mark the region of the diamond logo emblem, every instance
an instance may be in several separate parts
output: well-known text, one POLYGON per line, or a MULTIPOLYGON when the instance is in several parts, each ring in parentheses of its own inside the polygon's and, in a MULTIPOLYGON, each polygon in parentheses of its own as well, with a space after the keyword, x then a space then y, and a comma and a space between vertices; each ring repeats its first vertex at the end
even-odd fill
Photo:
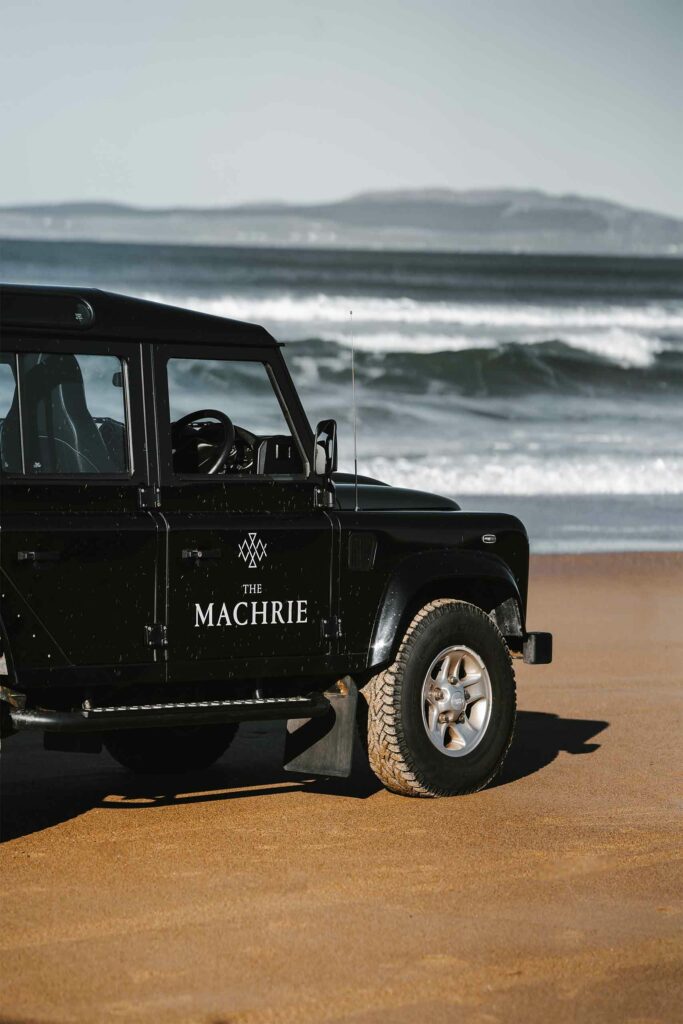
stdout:
POLYGON ((247 564, 248 568, 253 569, 258 567, 257 564, 267 557, 266 544, 258 537, 256 532, 250 532, 247 537, 238 546, 239 557, 247 564))

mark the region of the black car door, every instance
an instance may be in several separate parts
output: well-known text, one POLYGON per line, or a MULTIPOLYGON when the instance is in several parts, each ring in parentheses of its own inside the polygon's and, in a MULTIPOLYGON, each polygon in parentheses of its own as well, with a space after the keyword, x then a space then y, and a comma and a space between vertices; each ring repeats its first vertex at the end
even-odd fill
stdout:
POLYGON ((4 397, 0 398, 0 456, 2 464, 2 536, 3 614, 20 680, 55 678, 55 672, 88 674, 93 682, 130 678, 153 678, 163 670, 147 640, 146 627, 155 621, 160 527, 152 514, 140 506, 148 479, 142 398, 141 348, 134 344, 89 341, 83 344, 57 339, 4 339, 0 364, 4 397))
POLYGON ((314 507, 315 484, 308 474, 304 446, 276 378, 276 349, 195 348, 190 357, 183 346, 160 345, 155 353, 161 474, 161 512, 167 524, 168 605, 167 610, 169 680, 220 678, 238 673, 245 677, 284 670, 285 662, 303 669, 311 655, 322 655, 330 649, 329 631, 333 523, 325 509, 314 507), (225 443, 225 415, 235 428, 234 442, 224 464, 215 474, 207 471, 225 443))

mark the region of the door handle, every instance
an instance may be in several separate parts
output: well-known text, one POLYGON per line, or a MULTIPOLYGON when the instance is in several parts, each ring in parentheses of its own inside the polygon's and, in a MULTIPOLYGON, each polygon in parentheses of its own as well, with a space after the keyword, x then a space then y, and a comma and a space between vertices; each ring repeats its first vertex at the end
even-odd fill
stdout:
POLYGON ((17 556, 17 561, 34 563, 52 561, 58 561, 61 556, 59 551, 18 551, 17 556))
POLYGON ((218 559, 222 557, 222 551, 219 549, 183 549, 181 556, 182 560, 189 561, 199 561, 209 559, 218 559))

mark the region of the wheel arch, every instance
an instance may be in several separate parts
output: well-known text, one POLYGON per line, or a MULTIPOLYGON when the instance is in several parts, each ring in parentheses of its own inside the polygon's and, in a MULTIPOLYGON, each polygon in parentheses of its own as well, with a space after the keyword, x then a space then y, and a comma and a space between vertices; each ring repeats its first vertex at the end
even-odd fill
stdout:
POLYGON ((472 551, 445 552, 439 551, 414 555, 400 563, 385 589, 374 623, 368 654, 367 668, 374 671, 394 660, 402 638, 416 613, 429 602, 441 598, 450 598, 471 603, 489 614, 504 634, 522 637, 524 630, 524 605, 518 583, 508 565, 499 558, 472 551))

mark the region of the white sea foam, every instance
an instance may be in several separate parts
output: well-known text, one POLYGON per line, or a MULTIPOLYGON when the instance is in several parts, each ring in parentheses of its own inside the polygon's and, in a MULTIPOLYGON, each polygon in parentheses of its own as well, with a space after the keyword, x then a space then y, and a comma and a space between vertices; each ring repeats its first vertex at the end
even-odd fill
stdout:
POLYGON ((395 485, 421 489, 453 496, 475 494, 545 495, 600 494, 622 495, 629 494, 683 494, 683 457, 653 458, 621 458, 597 455, 586 458, 561 457, 532 459, 508 454, 504 458, 468 456, 450 459, 445 457, 419 459, 376 457, 359 462, 359 472, 395 485))
MULTIPOLYGON (((472 348, 495 349, 507 340, 526 345, 557 338, 572 347, 608 359, 625 367, 648 367, 659 353, 676 344, 653 334, 683 334, 683 304, 605 305, 558 305, 498 303, 428 302, 405 298, 376 298, 364 296, 298 295, 289 294, 253 295, 239 293, 218 298, 185 297, 178 302, 190 308, 236 319, 263 323, 285 341, 317 337, 350 346, 351 326, 349 311, 353 309, 353 329, 357 347, 365 351, 432 353, 440 351, 461 351, 472 348)), ((147 297, 161 300, 159 294, 147 297)))
MULTIPOLYGON (((430 333, 401 333, 397 331, 380 331, 368 333, 364 332, 354 333, 354 344, 359 349, 372 352, 431 354, 442 351, 463 351, 475 348, 490 349, 496 348, 500 345, 496 338, 458 334, 430 333)), ((325 333, 326 338, 346 347, 351 346, 351 334, 335 331, 329 331, 325 333)))
POLYGON ((579 333, 568 332, 562 335, 562 340, 573 348, 585 351, 613 361, 624 367, 646 367, 654 362, 655 356, 666 350, 668 346, 657 338, 614 326, 599 332, 594 331, 579 333))
MULTIPOLYGON (((612 361, 624 367, 646 367, 653 364, 655 356, 669 347, 658 338, 619 328, 611 328, 601 332, 595 331, 583 333, 563 333, 561 340, 574 349, 587 352, 612 361)), ((435 333, 407 333, 381 331, 376 333, 357 333, 353 341, 358 349, 371 352, 428 354, 445 351, 456 352, 475 349, 490 350, 500 348, 501 340, 491 336, 435 333)), ((351 346, 351 335, 338 332, 328 332, 327 338, 347 347, 351 346)), ((514 340, 522 344, 534 344, 548 339, 547 335, 533 334, 514 340)))
POLYGON ((601 327, 640 330, 675 331, 683 329, 683 303, 664 304, 650 303, 638 306, 622 305, 582 305, 510 303, 478 303, 415 300, 407 297, 385 298, 356 295, 339 296, 322 293, 314 295, 274 294, 264 296, 236 293, 218 298, 187 296, 180 302, 188 307, 232 318, 259 322, 348 324, 350 309, 355 323, 429 325, 446 324, 486 330, 492 328, 540 329, 545 332, 560 328, 565 330, 601 327))

